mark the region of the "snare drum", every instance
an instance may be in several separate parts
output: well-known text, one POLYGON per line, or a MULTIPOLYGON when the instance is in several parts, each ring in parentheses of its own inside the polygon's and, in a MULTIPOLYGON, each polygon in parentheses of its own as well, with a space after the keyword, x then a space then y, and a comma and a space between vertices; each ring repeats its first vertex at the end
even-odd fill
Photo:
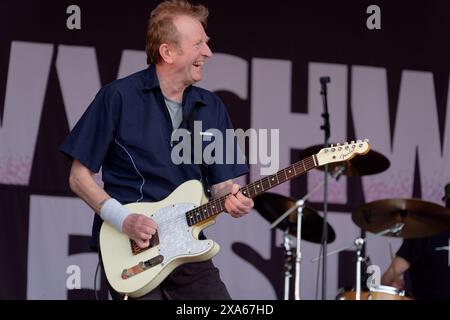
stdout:
MULTIPOLYGON (((404 290, 400 290, 394 287, 387 286, 378 286, 370 287, 370 291, 361 291, 361 300, 411 300, 411 298, 407 297, 404 290)), ((352 288, 353 289, 347 289, 343 288, 339 290, 335 300, 356 300, 356 290, 352 288)))
POLYGON ((405 295, 405 291, 389 286, 381 285, 379 286, 374 286, 370 288, 369 296, 368 299, 371 300, 412 300, 406 296, 405 295))
MULTIPOLYGON (((353 288, 341 288, 338 292, 337 297, 336 295, 336 300, 356 300, 356 290, 353 288)), ((366 291, 361 291, 361 300, 367 300, 368 296, 369 293, 366 291)))

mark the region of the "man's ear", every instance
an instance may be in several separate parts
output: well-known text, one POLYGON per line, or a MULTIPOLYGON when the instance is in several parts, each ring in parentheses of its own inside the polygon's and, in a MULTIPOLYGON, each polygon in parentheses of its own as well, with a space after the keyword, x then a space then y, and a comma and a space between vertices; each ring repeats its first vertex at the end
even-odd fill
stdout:
POLYGON ((169 64, 173 63, 173 51, 171 47, 169 47, 169 45, 165 43, 162 43, 159 48, 159 52, 161 57, 165 62, 169 64))

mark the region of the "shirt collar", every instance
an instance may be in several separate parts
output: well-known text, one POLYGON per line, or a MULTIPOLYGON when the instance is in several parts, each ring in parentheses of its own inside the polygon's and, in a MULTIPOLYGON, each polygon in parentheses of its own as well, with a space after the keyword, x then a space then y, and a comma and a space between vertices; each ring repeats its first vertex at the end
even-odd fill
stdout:
POLYGON ((159 81, 156 73, 156 69, 154 64, 151 64, 147 69, 147 70, 144 74, 144 89, 149 90, 151 90, 155 88, 155 87, 159 87, 159 81))
MULTIPOLYGON (((155 65, 151 64, 147 69, 147 72, 145 72, 144 81, 144 89, 151 90, 160 86, 159 80, 156 71, 155 65)), ((192 86, 190 86, 185 89, 183 96, 183 101, 188 100, 189 104, 194 106, 199 104, 204 106, 206 103, 204 99, 203 99, 196 88, 192 86)))

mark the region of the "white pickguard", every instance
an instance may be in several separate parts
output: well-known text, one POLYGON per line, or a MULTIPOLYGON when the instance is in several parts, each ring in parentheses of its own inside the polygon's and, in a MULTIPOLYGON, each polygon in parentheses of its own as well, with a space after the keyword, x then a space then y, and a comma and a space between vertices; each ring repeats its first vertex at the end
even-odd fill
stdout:
POLYGON ((158 210, 149 216, 156 222, 158 229, 158 234, 160 242, 159 247, 160 253, 163 257, 163 263, 167 264, 175 258, 185 255, 197 255, 207 250, 209 246, 207 241, 197 240, 193 238, 193 227, 188 226, 186 218, 186 212, 195 208, 195 205, 190 203, 179 203, 167 206, 158 210))

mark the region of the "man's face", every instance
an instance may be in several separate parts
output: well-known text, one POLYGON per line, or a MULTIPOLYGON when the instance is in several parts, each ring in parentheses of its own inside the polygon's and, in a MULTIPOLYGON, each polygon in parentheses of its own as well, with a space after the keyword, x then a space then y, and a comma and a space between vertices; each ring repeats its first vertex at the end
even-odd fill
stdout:
POLYGON ((173 66, 175 69, 176 73, 179 77, 179 81, 186 85, 190 85, 201 80, 202 78, 203 65, 206 59, 211 57, 212 53, 207 43, 209 39, 205 32, 201 23, 197 20, 188 16, 179 16, 174 19, 174 23, 179 33, 179 48, 175 53, 173 66))

